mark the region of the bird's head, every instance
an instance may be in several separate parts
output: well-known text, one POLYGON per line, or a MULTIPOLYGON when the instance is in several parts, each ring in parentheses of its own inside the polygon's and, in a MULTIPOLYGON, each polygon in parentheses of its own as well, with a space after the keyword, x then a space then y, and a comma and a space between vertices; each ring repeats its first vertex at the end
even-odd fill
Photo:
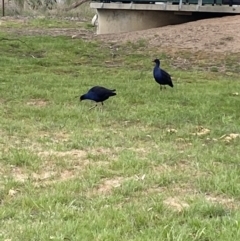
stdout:
POLYGON ((160 60, 159 59, 155 59, 151 62, 153 62, 158 65, 160 65, 160 60))
POLYGON ((80 101, 85 100, 85 98, 86 100, 85 95, 81 95, 80 97, 80 101))

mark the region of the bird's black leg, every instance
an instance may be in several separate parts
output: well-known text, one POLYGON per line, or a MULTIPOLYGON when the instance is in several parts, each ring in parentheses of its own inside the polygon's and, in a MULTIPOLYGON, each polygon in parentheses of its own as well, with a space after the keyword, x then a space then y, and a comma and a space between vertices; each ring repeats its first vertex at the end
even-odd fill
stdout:
POLYGON ((101 104, 101 108, 102 106, 101 111, 103 111, 103 105, 104 105, 102 101, 101 104))
POLYGON ((166 86, 164 86, 164 89, 166 89, 166 86))
POLYGON ((162 90, 162 85, 160 85, 160 90, 162 90))
POLYGON ((97 107, 97 103, 96 105, 88 109, 90 110, 96 107, 97 107))

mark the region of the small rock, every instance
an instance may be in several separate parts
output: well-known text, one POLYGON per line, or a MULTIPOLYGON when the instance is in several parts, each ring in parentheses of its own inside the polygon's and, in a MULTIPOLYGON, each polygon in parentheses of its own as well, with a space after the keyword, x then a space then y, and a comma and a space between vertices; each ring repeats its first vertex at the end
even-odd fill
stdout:
POLYGON ((8 193, 9 196, 13 196, 16 195, 17 191, 13 189, 10 189, 8 193))
POLYGON ((236 133, 232 133, 228 135, 226 135, 226 134, 220 137, 219 139, 224 139, 225 142, 229 142, 235 139, 240 136, 240 134, 236 133))
POLYGON ((197 132, 192 134, 195 135, 200 136, 205 135, 211 132, 210 131, 210 130, 201 126, 197 127, 197 132))
POLYGON ((177 130, 172 128, 173 129, 167 129, 167 132, 170 133, 177 133, 177 130))

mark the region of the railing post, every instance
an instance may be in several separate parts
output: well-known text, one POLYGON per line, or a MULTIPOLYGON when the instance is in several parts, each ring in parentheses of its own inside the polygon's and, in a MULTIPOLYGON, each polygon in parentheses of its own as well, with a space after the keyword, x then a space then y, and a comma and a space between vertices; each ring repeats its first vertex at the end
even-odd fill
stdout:
POLYGON ((5 0, 2 0, 2 15, 4 18, 5 14, 5 0))
POLYGON ((196 9, 198 11, 200 6, 202 6, 202 0, 198 0, 198 3, 196 9))
POLYGON ((179 3, 179 10, 181 10, 182 6, 182 0, 180 0, 179 3))

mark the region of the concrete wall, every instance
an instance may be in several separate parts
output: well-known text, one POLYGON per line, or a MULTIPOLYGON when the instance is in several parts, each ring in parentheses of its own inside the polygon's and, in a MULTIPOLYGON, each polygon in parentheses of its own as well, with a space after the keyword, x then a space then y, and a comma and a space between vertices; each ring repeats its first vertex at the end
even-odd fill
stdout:
POLYGON ((169 25, 174 24, 178 24, 194 20, 192 15, 175 15, 174 12, 151 11, 137 10, 126 10, 120 9, 122 10, 110 9, 97 9, 98 19, 98 25, 97 34, 103 34, 114 33, 127 32, 141 30, 169 25))

